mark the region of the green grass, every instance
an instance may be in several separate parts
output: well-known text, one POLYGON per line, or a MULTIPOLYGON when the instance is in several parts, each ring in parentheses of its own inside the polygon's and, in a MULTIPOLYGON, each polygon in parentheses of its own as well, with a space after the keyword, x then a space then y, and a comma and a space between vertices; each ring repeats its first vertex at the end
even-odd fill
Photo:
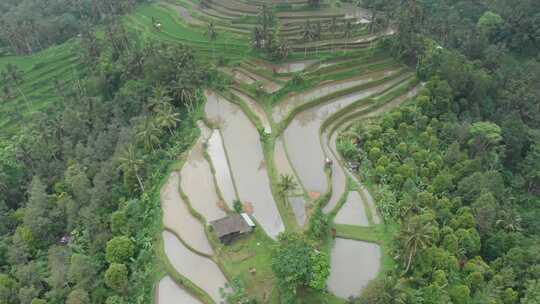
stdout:
POLYGON ((230 278, 240 278, 246 285, 246 289, 249 294, 257 299, 262 303, 279 303, 277 291, 275 288, 275 278, 271 266, 271 252, 275 242, 268 237, 258 227, 253 233, 243 238, 237 240, 228 246, 221 246, 217 251, 218 253, 217 258, 230 278))

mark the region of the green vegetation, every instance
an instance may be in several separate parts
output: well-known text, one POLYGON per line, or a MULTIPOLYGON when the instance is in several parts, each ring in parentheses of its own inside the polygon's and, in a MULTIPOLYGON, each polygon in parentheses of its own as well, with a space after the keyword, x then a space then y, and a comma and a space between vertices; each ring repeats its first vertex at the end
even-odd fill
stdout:
MULTIPOLYGON (((209 294, 177 271, 163 251, 160 190, 170 170, 181 170, 182 160, 200 133, 195 121, 203 119, 204 89, 212 89, 241 108, 260 132, 272 192, 287 231, 274 241, 260 228, 225 247, 206 229, 214 254, 200 254, 216 262, 231 284, 223 296, 228 303, 346 303, 326 291, 333 237, 377 243, 382 249, 382 270, 358 298, 347 299, 352 303, 463 303, 526 304, 539 302, 539 252, 540 136, 539 91, 540 67, 538 63, 540 11, 534 0, 477 2, 463 1, 426 2, 387 0, 277 2, 238 0, 210 1, 69 1, 7 0, 0 4, 0 270, 0 302, 8 304, 77 303, 154 303, 155 285, 165 274, 205 303, 214 303, 209 294), (293 175, 279 173, 273 156, 275 141, 299 113, 355 93, 389 85, 366 98, 360 98, 328 116, 319 130, 321 137, 340 132, 336 145, 344 163, 373 193, 382 224, 374 224, 374 212, 366 206, 370 227, 334 224, 333 219, 351 191, 358 191, 357 182, 348 177, 346 191, 329 215, 321 210, 331 198, 332 190, 313 198, 293 175), (306 93, 328 83, 337 85, 362 77, 365 82, 323 94, 289 110, 281 121, 273 121, 273 109, 290 96, 306 93), (307 202, 305 227, 298 225, 289 198, 301 192, 307 202), (273 132, 266 135, 260 114, 230 90, 235 89, 253 98, 266 113, 273 132), (344 6, 353 11, 355 4, 371 9, 369 25, 345 18, 344 6), (279 70, 279 63, 309 58, 303 71, 279 70), (258 77, 249 85, 228 72, 237 69, 258 77), (418 96, 398 109, 391 110, 407 100, 418 88, 418 96), (263 84, 273 84, 282 88, 270 94, 263 84), (382 38, 392 24, 396 35, 382 38)), ((191 205, 188 197, 178 189, 194 217, 206 226, 206 221, 191 205)), ((236 199, 233 212, 242 212, 243 203, 236 199)), ((327 168, 328 183, 332 185, 332 172, 327 168)))
MULTIPOLYGON (((530 16, 531 1, 521 1, 512 12, 503 0, 485 7, 474 7, 457 16, 468 25, 442 34, 432 29, 449 20, 440 17, 439 7, 421 8, 404 5, 398 14, 400 31, 397 37, 388 41, 388 48, 407 59, 418 62, 417 74, 428 82, 412 103, 371 120, 359 120, 342 133, 338 146, 343 156, 351 163, 359 164, 357 173, 374 185, 377 206, 385 222, 398 224, 396 236, 387 240, 397 254, 395 269, 388 269, 387 275, 372 283, 357 303, 392 303, 398 299, 405 303, 529 303, 530 288, 537 278, 534 266, 537 262, 530 253, 537 251, 539 231, 532 218, 540 211, 531 203, 537 200, 539 194, 533 190, 536 178, 528 173, 536 154, 538 116, 524 117, 520 109, 529 108, 528 102, 510 103, 521 98, 520 92, 528 92, 531 102, 540 96, 527 79, 540 77, 538 63, 527 55, 535 40, 502 35, 503 27, 519 31, 517 25, 505 20, 518 11, 527 10, 526 16, 530 16), (504 42, 508 49, 499 49, 498 58, 493 61, 494 44, 504 42), (480 30, 472 37, 463 37, 470 27, 480 30), (428 18, 411 18, 411 14, 419 12, 428 18), (513 43, 521 44, 521 48, 514 48, 513 43), (463 45, 475 45, 474 50, 463 45), (454 45, 459 40, 462 47, 454 45)), ((376 230, 337 225, 337 234, 344 237, 373 240, 383 239, 376 230)), ((471 4, 455 3, 445 7, 451 11, 471 4)), ((392 14, 392 8, 386 8, 386 14, 392 14)))
POLYGON ((329 275, 329 257, 327 253, 318 251, 312 243, 303 235, 296 233, 284 233, 279 236, 279 245, 274 249, 275 251, 272 256, 272 268, 277 277, 277 284, 280 290, 281 298, 281 303, 295 303, 299 287, 309 287, 315 290, 324 290, 326 284, 326 280, 329 275))

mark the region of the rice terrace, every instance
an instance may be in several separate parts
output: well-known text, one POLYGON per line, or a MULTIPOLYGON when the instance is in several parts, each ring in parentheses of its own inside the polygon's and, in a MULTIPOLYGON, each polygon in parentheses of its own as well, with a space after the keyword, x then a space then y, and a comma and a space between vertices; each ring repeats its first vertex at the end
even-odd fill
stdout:
MULTIPOLYGON (((0 5, 0 87, 0 266, 0 303, 13 304, 71 303, 232 304, 281 303, 376 304, 409 303, 502 304, 537 303, 540 285, 534 217, 540 214, 531 205, 538 197, 540 181, 533 168, 540 162, 536 111, 526 103, 540 95, 533 83, 539 69, 535 58, 536 38, 509 41, 513 27, 510 8, 502 3, 466 4, 442 0, 430 6, 420 1, 374 0, 99 0, 22 1, 36 11, 26 19, 23 6, 10 1, 0 5), (439 25, 443 17, 464 20, 460 25, 439 25), (530 70, 517 72, 510 65, 527 64, 530 70), (465 38, 454 32, 474 28, 465 38), (530 265, 516 264, 519 257, 530 265)), ((520 0, 516 10, 531 11, 528 0, 520 0)))
POLYGON ((163 257, 168 273, 157 286, 156 303, 221 303, 220 290, 227 291, 234 278, 240 278, 247 293, 262 303, 279 303, 279 293, 272 272, 269 251, 280 234, 286 231, 308 233, 313 218, 322 211, 333 223, 332 236, 322 234, 316 247, 331 259, 327 292, 322 289, 304 290, 304 303, 344 303, 348 298, 359 296, 363 288, 383 270, 392 266, 381 233, 390 233, 383 227, 367 189, 349 169, 337 152, 336 135, 353 121, 391 110, 414 96, 419 83, 411 70, 373 47, 378 39, 392 32, 387 28, 375 31, 369 27, 370 12, 351 5, 324 5, 313 7, 305 1, 263 3, 254 1, 227 0, 194 2, 163 3, 143 8, 128 20, 128 24, 160 39, 173 39, 190 43, 211 57, 218 56, 230 62, 218 69, 228 81, 225 89, 204 91, 206 102, 199 126, 201 135, 178 167, 180 174, 172 172, 161 195, 162 204, 186 205, 181 212, 169 207, 164 208, 163 257), (235 210, 235 202, 258 223, 254 233, 240 238, 229 245, 220 244, 208 223, 235 210), (263 50, 268 41, 257 20, 271 19, 268 26, 273 27, 288 59, 277 62, 263 58, 248 46, 252 35, 255 43, 263 50), (217 35, 209 42, 187 36, 188 31, 217 35), (158 23, 160 31, 152 31, 150 22, 158 23), (343 24, 348 32, 338 33, 337 26, 343 24), (335 33, 321 30, 330 26, 336 27, 335 33), (171 278, 179 284, 171 286, 171 278))

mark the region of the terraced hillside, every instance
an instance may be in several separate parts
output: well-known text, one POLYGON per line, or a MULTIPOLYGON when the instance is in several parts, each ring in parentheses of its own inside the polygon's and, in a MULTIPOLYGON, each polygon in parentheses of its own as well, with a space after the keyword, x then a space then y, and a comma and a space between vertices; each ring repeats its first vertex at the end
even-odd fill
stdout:
POLYGON ((7 66, 11 64, 17 68, 13 71, 19 80, 11 80, 9 73, 0 79, 0 85, 2 89, 0 109, 0 127, 3 131, 2 136, 16 132, 20 126, 19 122, 29 119, 33 113, 46 109, 48 105, 58 99, 58 91, 63 84, 79 77, 84 68, 80 63, 74 48, 74 43, 67 43, 56 47, 51 47, 46 50, 28 57, 18 56, 0 57, 0 71, 7 72, 7 66))
POLYGON ((367 283, 391 265, 386 246, 387 236, 369 192, 358 177, 351 174, 337 152, 336 135, 353 120, 367 119, 397 106, 414 96, 419 84, 411 70, 381 54, 358 53, 325 61, 315 59, 274 64, 259 59, 245 61, 236 67, 223 69, 230 83, 224 91, 206 91, 205 120, 199 124, 202 135, 182 162, 179 171, 171 174, 163 193, 173 193, 162 199, 165 215, 162 259, 168 266, 168 276, 158 284, 158 303, 170 303, 171 294, 185 294, 185 303, 218 303, 217 290, 237 278, 245 282, 247 293, 254 296, 262 303, 279 303, 275 279, 270 268, 269 252, 278 234, 283 231, 303 231, 308 229, 310 217, 320 208, 331 218, 337 236, 320 249, 331 254, 331 272, 327 287, 328 293, 314 292, 301 296, 306 303, 320 303, 325 299, 331 303, 345 303, 347 298, 359 295, 367 283), (220 215, 232 212, 234 200, 239 200, 258 225, 255 233, 236 241, 230 246, 223 246, 209 229, 208 222, 220 215), (291 175, 300 187, 283 195, 278 186, 280 175, 291 175), (212 279, 199 278, 200 273, 184 262, 196 257, 201 261, 195 263, 217 273, 212 279), (175 206, 183 205, 184 211, 169 209, 173 195, 175 206), (169 276, 178 284, 171 288, 169 276), (293 81, 289 71, 296 71, 293 81), (199 299, 190 301, 190 294, 199 299))
MULTIPOLYGON (((349 6, 335 7, 325 4, 319 9, 314 9, 307 6, 307 1, 257 1, 235 0, 216 1, 168 0, 138 7, 133 13, 123 18, 124 24, 136 39, 180 43, 191 46, 199 56, 213 62, 236 64, 242 63, 242 67, 234 67, 236 74, 244 79, 246 83, 262 81, 274 72, 281 74, 277 81, 282 84, 298 67, 283 71, 282 66, 276 66, 274 71, 267 69, 260 77, 249 73, 250 69, 258 69, 258 63, 252 59, 266 57, 263 53, 252 48, 252 37, 254 28, 261 27, 259 19, 264 7, 274 17, 271 25, 278 40, 289 42, 289 59, 303 59, 307 56, 314 56, 318 59, 331 58, 338 51, 348 52, 368 48, 380 37, 389 32, 369 33, 367 25, 369 13, 356 7, 349 6), (210 23, 214 26, 216 34, 213 38, 209 37, 208 30, 210 23), (315 26, 319 26, 319 37, 312 37, 315 26), (306 36, 307 23, 311 24, 311 35, 306 36)), ((10 85, 10 92, 3 94, 0 110, 0 127, 4 128, 3 136, 15 134, 21 127, 21 123, 31 118, 34 113, 45 109, 53 102, 58 101, 56 91, 61 89, 60 85, 69 83, 84 73, 84 66, 79 57, 80 52, 73 51, 79 47, 79 38, 75 38, 66 43, 43 51, 29 57, 0 57, 0 70, 5 70, 6 65, 10 63, 17 67, 20 78, 19 86, 10 85)), ((6 81, 0 78, 0 87, 6 87, 6 81)), ((98 39, 105 39, 98 28, 98 39)))

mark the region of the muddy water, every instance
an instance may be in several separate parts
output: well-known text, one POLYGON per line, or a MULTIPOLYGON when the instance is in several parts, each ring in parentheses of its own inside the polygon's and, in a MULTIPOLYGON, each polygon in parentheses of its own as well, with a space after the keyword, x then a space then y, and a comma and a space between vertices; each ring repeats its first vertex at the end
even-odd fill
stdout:
POLYGON ((351 191, 348 195, 347 199, 345 203, 341 208, 334 219, 335 224, 343 224, 361 226, 369 226, 369 223, 362 198, 359 193, 355 191, 351 191))
POLYGON ((194 217, 191 214, 186 203, 182 199, 179 193, 180 179, 178 172, 172 172, 169 177, 166 183, 161 190, 160 196, 161 200, 161 204, 163 211, 163 222, 165 227, 175 232, 190 246, 203 253, 210 254, 214 253, 209 243, 205 234, 203 225, 194 217))
POLYGON ((159 283, 158 287, 157 304, 176 304, 180 303, 185 304, 201 304, 203 303, 189 293, 184 289, 176 284, 170 276, 165 276, 159 283))
POLYGON ((396 70, 381 72, 348 79, 343 81, 326 83, 328 84, 321 85, 314 89, 305 92, 292 95, 282 101, 274 107, 272 115, 275 122, 279 122, 293 109, 301 105, 321 97, 327 95, 352 87, 370 82, 380 78, 394 74, 396 70))
POLYGON ((227 214, 223 210, 219 208, 219 198, 216 192, 216 188, 210 166, 204 156, 204 144, 212 132, 202 124, 198 124, 202 134, 191 150, 188 156, 185 164, 181 171, 181 187, 183 191, 188 197, 192 207, 204 217, 208 221, 212 221, 223 217, 227 214))
MULTIPOLYGON (((227 281, 220 269, 211 259, 203 257, 194 253, 187 248, 177 239, 175 235, 167 231, 163 232, 164 247, 166 255, 171 263, 180 274, 184 276, 196 285, 208 293, 213 300, 218 304, 221 298, 219 291, 219 289, 224 287, 227 281)), ((184 302, 175 302, 179 304, 184 302)))
POLYGON ((233 201, 237 199, 233 181, 225 152, 221 135, 220 130, 213 130, 212 134, 208 141, 207 148, 207 152, 210 158, 215 171, 215 177, 223 198, 231 209, 233 208, 233 201))
POLYGON ((346 175, 344 171, 336 154, 333 153, 332 148, 328 146, 328 140, 325 133, 323 133, 322 139, 324 150, 326 154, 332 161, 332 193, 330 199, 327 204, 323 208, 323 213, 329 213, 334 209, 338 203, 342 195, 346 190, 347 180, 346 175))
MULTIPOLYGON (((343 167, 343 163, 337 151, 336 143, 337 137, 338 132, 333 132, 329 139, 329 135, 328 132, 334 127, 329 125, 323 133, 322 138, 323 147, 326 154, 333 162, 332 169, 332 193, 330 199, 326 205, 323 209, 323 212, 327 213, 331 212, 335 208, 346 189, 346 184, 347 176, 344 168, 343 167)), ((369 105, 359 106, 359 109, 365 109, 369 105)))
POLYGON ((274 147, 274 162, 276 166, 277 171, 281 177, 281 175, 286 175, 293 176, 296 183, 298 187, 297 191, 300 195, 303 193, 301 188, 302 188, 290 163, 286 153, 282 137, 276 139, 274 147))
POLYGON ((362 193, 363 198, 365 198, 365 201, 369 207, 371 211, 373 223, 374 224, 376 225, 381 223, 380 217, 379 217, 375 203, 373 198, 365 186, 361 185, 360 190, 362 193))
POLYGON ((266 113, 261 105, 256 101, 249 96, 237 90, 233 89, 232 88, 231 92, 244 101, 257 117, 258 117, 262 124, 264 128, 265 133, 271 133, 272 131, 271 125, 266 114, 266 113))
POLYGON ((306 221, 306 204, 303 196, 297 196, 295 197, 289 197, 288 200, 290 204, 298 224, 301 227, 303 227, 306 221))
POLYGON ((367 285, 369 281, 376 277, 380 267, 381 252, 378 245, 371 243, 346 239, 336 238, 331 253, 331 272, 327 282, 329 291, 338 296, 345 299, 351 296, 358 296, 367 285))
POLYGON ((319 136, 319 131, 322 124, 331 114, 344 107, 356 101, 380 92, 402 81, 407 76, 398 77, 398 78, 375 87, 337 98, 328 103, 312 108, 305 110, 296 116, 284 132, 283 136, 292 165, 295 168, 302 183, 308 192, 314 192, 325 193, 327 190, 327 180, 324 170, 324 163, 325 157, 319 136))
POLYGON ((266 168, 262 146, 258 133, 249 120, 239 107, 227 101, 213 93, 205 92, 207 100, 205 111, 207 118, 211 121, 219 124, 228 156, 231 164, 232 173, 242 202, 250 202, 254 207, 253 215, 269 236, 276 238, 278 234, 285 229, 271 192, 269 179, 266 168))

